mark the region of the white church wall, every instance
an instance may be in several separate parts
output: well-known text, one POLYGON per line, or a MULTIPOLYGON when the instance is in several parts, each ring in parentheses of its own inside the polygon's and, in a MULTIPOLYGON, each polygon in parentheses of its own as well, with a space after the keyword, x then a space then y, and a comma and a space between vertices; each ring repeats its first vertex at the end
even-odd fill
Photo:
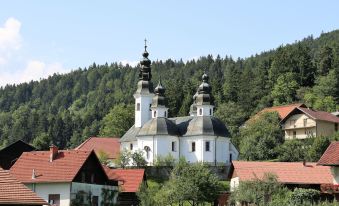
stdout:
POLYGON ((192 136, 193 137, 185 137, 180 139, 180 156, 183 156, 187 159, 185 160, 192 163, 197 162, 202 160, 202 141, 196 137, 192 136), (195 151, 192 151, 192 143, 195 142, 195 151))
POLYGON ((224 137, 217 137, 216 142, 217 147, 216 148, 216 155, 217 159, 216 162, 219 163, 229 163, 230 150, 229 147, 229 139, 224 137))
POLYGON ((179 141, 178 137, 174 136, 157 136, 155 140, 156 141, 155 156, 160 156, 165 157, 169 154, 171 154, 175 159, 179 159, 179 141), (175 147, 173 152, 172 150, 172 142, 176 143, 175 144, 175 147))
POLYGON ((201 152, 202 154, 202 159, 200 161, 208 162, 213 163, 215 162, 215 137, 213 136, 204 136, 206 137, 202 137, 200 141, 202 142, 201 152), (206 151, 206 142, 209 142, 209 151, 206 151))
POLYGON ((147 162, 148 162, 151 166, 154 160, 155 153, 154 148, 156 147, 153 141, 154 136, 141 136, 143 137, 138 137, 138 145, 137 143, 138 150, 139 150, 143 151, 144 157, 147 162), (148 155, 146 151, 145 152, 145 147, 149 147, 150 151, 149 150, 148 155))

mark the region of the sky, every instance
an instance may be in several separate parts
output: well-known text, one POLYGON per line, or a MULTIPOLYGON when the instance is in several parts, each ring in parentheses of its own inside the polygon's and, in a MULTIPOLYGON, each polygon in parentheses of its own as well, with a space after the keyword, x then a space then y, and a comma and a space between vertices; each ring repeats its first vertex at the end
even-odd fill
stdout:
POLYGON ((169 58, 188 60, 211 54, 215 56, 218 54, 222 57, 228 55, 245 58, 263 51, 273 49, 283 44, 292 43, 310 35, 317 37, 323 32, 339 29, 339 1, 333 0, 283 0, 239 0, 235 1, 221 0, 190 0, 164 1, 154 0, 134 1, 130 0, 116 1, 102 0, 94 1, 66 0, 50 1, 36 0, 24 1, 12 0, 10 1, 1 1, 0 12, 0 87, 9 84, 15 84, 45 78, 54 73, 65 73, 80 68, 87 67, 94 62, 98 64, 117 62, 128 63, 135 66, 141 57, 145 37, 148 41, 148 48, 151 60, 165 60, 169 58))

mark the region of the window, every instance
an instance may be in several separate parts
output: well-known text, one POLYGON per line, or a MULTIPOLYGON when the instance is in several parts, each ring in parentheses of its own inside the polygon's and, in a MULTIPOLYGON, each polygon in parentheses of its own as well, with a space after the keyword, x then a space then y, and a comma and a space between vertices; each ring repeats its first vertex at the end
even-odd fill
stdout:
POLYGON ((296 138, 296 131, 293 131, 293 138, 296 138))
POLYGON ((175 152, 176 150, 176 142, 174 141, 172 141, 172 151, 175 152))
POLYGON ((154 111, 154 117, 156 117, 156 111, 154 111))
POLYGON ((92 196, 92 206, 98 206, 98 196, 92 196))
POLYGON ((164 117, 167 117, 167 112, 165 111, 164 113, 164 117))
POLYGON ((139 111, 140 111, 140 103, 137 103, 136 108, 137 106, 136 110, 139 111))
POLYGON ((208 151, 209 153, 210 149, 210 141, 206 141, 205 144, 205 151, 208 151))
POLYGON ((146 152, 146 158, 149 159, 150 157, 150 150, 151 150, 149 146, 145 146, 144 149, 146 152))
POLYGON ((196 146, 195 142, 192 142, 191 145, 191 152, 195 152, 196 148, 196 146))
POLYGON ((133 144, 131 142, 130 146, 130 150, 133 150, 133 144))
POLYGON ((200 107, 199 111, 199 115, 202 115, 202 109, 200 107))
POLYGON ((338 123, 335 123, 334 128, 335 126, 335 131, 338 131, 338 123))
POLYGON ((307 125, 307 119, 304 119, 303 122, 305 128, 307 125))
POLYGON ((290 126, 295 125, 295 120, 290 120, 290 126))
POLYGON ((60 206, 60 194, 49 194, 48 199, 48 203, 52 205, 53 206, 60 206))
POLYGON ((151 111, 151 108, 152 104, 149 104, 149 111, 151 111))
POLYGON ((212 109, 209 110, 210 115, 212 115, 212 109))
POLYGON ((229 157, 230 162, 232 162, 232 152, 231 154, 230 152, 229 157))

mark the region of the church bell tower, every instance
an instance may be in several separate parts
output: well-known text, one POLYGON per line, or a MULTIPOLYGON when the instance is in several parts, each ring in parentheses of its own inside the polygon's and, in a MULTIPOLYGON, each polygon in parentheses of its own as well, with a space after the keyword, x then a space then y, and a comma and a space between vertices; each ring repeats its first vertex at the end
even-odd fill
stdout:
POLYGON ((146 39, 145 41, 145 49, 142 55, 143 57, 141 61, 140 62, 141 67, 139 73, 139 80, 138 82, 137 89, 134 95, 135 101, 135 127, 142 127, 147 121, 151 119, 151 109, 152 99, 154 95, 153 90, 153 85, 151 81, 151 62, 148 58, 149 54, 147 51, 146 39))

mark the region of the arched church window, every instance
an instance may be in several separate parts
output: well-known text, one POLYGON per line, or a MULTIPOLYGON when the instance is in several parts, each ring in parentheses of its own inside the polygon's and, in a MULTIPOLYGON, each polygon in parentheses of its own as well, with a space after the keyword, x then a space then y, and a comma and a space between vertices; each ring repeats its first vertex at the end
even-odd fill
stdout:
POLYGON ((199 111, 199 115, 202 115, 202 109, 200 107, 199 111))
POLYGON ((144 149, 146 152, 146 158, 149 159, 150 157, 150 150, 151 150, 149 146, 145 146, 144 149))

